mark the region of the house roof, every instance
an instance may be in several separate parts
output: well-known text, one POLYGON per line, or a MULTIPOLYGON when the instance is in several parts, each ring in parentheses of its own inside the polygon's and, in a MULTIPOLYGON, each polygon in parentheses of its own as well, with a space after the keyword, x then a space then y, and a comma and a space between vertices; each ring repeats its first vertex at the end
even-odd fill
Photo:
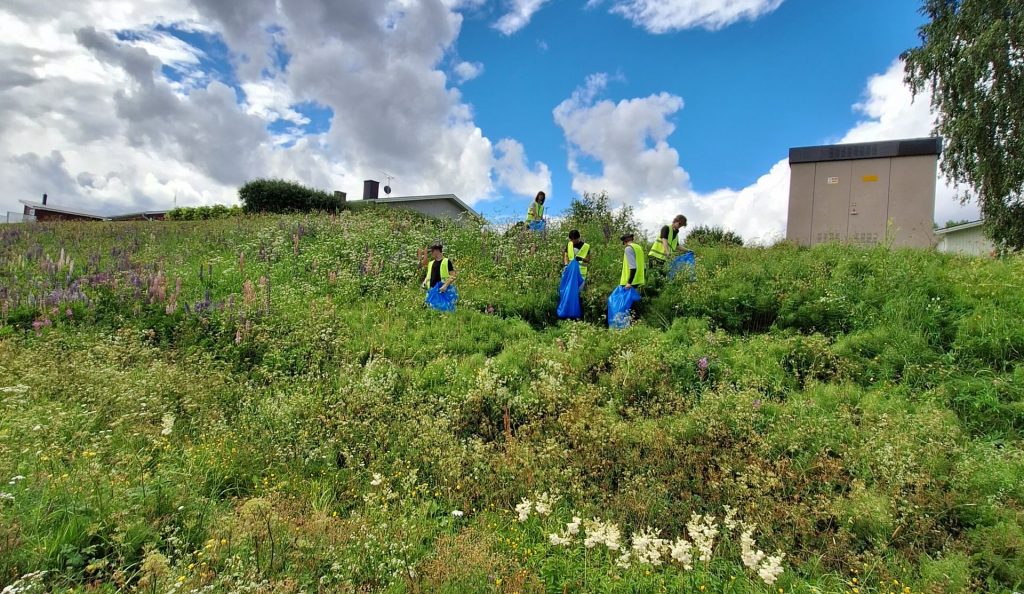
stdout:
POLYGON ((375 202, 384 204, 395 203, 440 200, 446 200, 458 205, 456 206, 465 212, 475 216, 480 216, 478 213, 466 204, 454 194, 442 194, 440 195, 429 195, 379 198, 375 200, 367 200, 367 202, 375 202))
POLYGON ((24 200, 19 200, 20 203, 33 209, 75 216, 90 218, 98 220, 104 220, 106 217, 92 213, 85 212, 61 207, 57 207, 47 204, 24 200))
POLYGON ((790 164, 881 158, 903 157, 929 155, 940 155, 942 151, 942 138, 936 137, 861 143, 842 144, 791 148, 789 152, 789 158, 790 164))
POLYGON ((984 220, 979 220, 977 221, 969 222, 933 231, 937 235, 944 235, 952 232, 956 232, 978 227, 984 225, 984 220))
POLYGON ((144 211, 117 215, 109 217, 112 220, 119 220, 140 217, 148 217, 158 215, 166 215, 168 211, 164 210, 158 210, 154 211, 144 211))

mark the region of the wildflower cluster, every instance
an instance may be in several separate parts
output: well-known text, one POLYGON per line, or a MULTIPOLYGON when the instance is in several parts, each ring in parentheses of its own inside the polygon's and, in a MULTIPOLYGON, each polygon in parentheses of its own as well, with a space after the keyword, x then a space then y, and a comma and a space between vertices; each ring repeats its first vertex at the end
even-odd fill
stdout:
MULTIPOLYGON (((712 559, 720 529, 713 516, 693 513, 686 524, 689 539, 681 536, 673 540, 660 537, 660 530, 648 526, 633 532, 626 547, 622 537, 622 531, 618 524, 598 518, 583 520, 577 515, 558 532, 549 533, 548 540, 554 547, 569 547, 582 535, 582 544, 588 550, 602 545, 610 552, 621 551, 615 561, 616 566, 627 570, 635 564, 657 567, 662 565, 667 558, 689 572, 697 560, 707 565, 712 559)), ((783 572, 782 561, 784 553, 769 556, 757 549, 753 537, 754 526, 745 524, 737 520, 737 510, 726 505, 724 522, 725 529, 731 532, 736 528, 743 527, 741 538, 742 563, 770 587, 783 572)), ((521 522, 527 520, 532 509, 539 509, 536 502, 524 498, 515 508, 521 522)), ((538 501, 545 500, 544 510, 549 513, 551 501, 545 493, 538 501)))

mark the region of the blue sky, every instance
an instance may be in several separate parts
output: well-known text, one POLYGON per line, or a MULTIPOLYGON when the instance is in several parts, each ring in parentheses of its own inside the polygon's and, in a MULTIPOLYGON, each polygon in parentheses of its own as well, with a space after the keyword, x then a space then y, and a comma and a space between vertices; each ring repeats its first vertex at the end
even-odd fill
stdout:
MULTIPOLYGON (((154 0, 128 4, 112 0, 51 0, 45 12, 27 4, 0 7, 0 18, 9 33, 0 65, 0 110, 9 115, 0 124, 0 183, 10 190, 0 198, 0 210, 20 210, 17 200, 49 193, 54 203, 106 213, 236 201, 238 186, 255 177, 279 177, 359 197, 364 179, 391 174, 396 195, 455 193, 493 220, 520 219, 537 190, 550 190, 548 213, 559 214, 581 192, 607 190, 615 204, 633 206, 647 229, 682 211, 697 223, 726 226, 750 238, 772 239, 784 231, 789 184, 788 149, 793 146, 926 136, 934 125, 927 94, 914 100, 904 84, 899 54, 917 43, 919 0, 319 0, 154 0)), ((970 218, 977 210, 956 204, 952 189, 940 182, 935 219, 970 218)))
POLYGON ((467 14, 458 45, 459 58, 485 64, 485 74, 461 86, 466 99, 474 107, 477 123, 493 136, 514 136, 527 147, 530 157, 552 165, 553 204, 560 209, 572 194, 570 174, 561 166, 566 160, 565 141, 550 112, 594 71, 621 75, 606 91, 612 100, 667 91, 684 99, 685 107, 673 118, 678 128, 670 139, 698 192, 749 186, 787 153, 788 147, 831 142, 855 125, 859 117, 850 107, 861 99, 868 77, 885 71, 901 52, 917 43, 917 29, 923 22, 916 2, 908 0, 788 0, 775 11, 752 22, 740 22, 715 32, 700 29, 653 35, 602 9, 588 9, 576 2, 556 1, 539 11, 526 28, 507 38, 490 26, 495 16, 487 11, 467 14))

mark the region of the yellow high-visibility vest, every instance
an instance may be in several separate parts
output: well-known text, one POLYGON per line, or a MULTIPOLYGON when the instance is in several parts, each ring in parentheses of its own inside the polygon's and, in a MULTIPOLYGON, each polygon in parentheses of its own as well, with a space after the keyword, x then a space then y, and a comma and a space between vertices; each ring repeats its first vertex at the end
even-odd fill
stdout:
POLYGON ((624 251, 623 257, 622 272, 620 279, 620 285, 624 286, 627 284, 634 286, 640 286, 645 284, 645 279, 646 257, 643 252, 642 247, 633 242, 632 244, 636 259, 636 271, 632 283, 629 283, 630 272, 629 263, 624 251))
MULTIPOLYGON (((443 283, 449 276, 449 262, 448 258, 444 258, 439 262, 441 267, 440 272, 440 277, 443 283)), ((438 263, 438 261, 434 260, 428 263, 424 283, 429 285, 432 274, 432 266, 438 263)))
MULTIPOLYGON (((660 237, 655 240, 649 253, 651 257, 664 261, 667 257, 663 252, 663 245, 660 237)), ((672 253, 675 253, 678 246, 678 230, 673 229, 670 224, 668 241, 669 247, 672 253)))
POLYGON ((543 220, 544 209, 544 205, 538 202, 534 201, 529 208, 527 217, 527 221, 538 221, 543 220))
POLYGON ((587 278, 588 268, 582 261, 589 255, 590 243, 584 243, 580 249, 578 255, 574 255, 574 247, 573 242, 569 241, 567 248, 567 257, 570 262, 575 259, 579 259, 580 271, 584 280, 587 278))

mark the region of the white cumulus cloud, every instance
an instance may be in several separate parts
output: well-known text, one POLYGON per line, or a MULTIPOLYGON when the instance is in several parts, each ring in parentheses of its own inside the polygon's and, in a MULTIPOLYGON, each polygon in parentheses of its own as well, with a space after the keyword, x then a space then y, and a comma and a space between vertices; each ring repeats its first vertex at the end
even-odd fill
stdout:
POLYGON ((535 13, 539 11, 549 0, 506 0, 506 5, 507 11, 494 24, 494 28, 506 35, 512 35, 527 26, 535 13))
MULTIPOLYGON (((653 232, 677 214, 685 214, 693 225, 721 226, 739 233, 750 241, 766 243, 785 237, 790 177, 789 159, 783 158, 753 184, 741 189, 723 189, 704 194, 692 190, 687 173, 680 164, 678 154, 666 141, 675 128, 670 118, 683 107, 682 99, 665 93, 615 102, 597 99, 607 85, 608 77, 600 74, 589 77, 586 83, 554 110, 555 121, 562 129, 569 147, 569 168, 573 175, 573 189, 580 193, 606 190, 616 202, 634 206, 639 218, 647 230, 653 232), (593 173, 580 163, 598 162, 601 172, 593 173)), ((935 123, 928 96, 921 95, 915 101, 903 81, 903 64, 897 60, 886 72, 872 77, 867 83, 864 97, 852 107, 865 118, 838 138, 839 142, 865 142, 929 136, 935 123)), ((940 174, 936 200, 936 220, 943 224, 947 219, 977 218, 977 206, 961 206, 954 198, 954 191, 945 183, 940 174)))
MULTIPOLYGON (((175 200, 179 205, 234 202, 237 185, 257 176, 280 176, 323 188, 357 192, 363 179, 378 176, 380 168, 395 174, 398 194, 453 192, 471 203, 502 194, 500 166, 506 169, 507 151, 498 151, 474 121, 472 110, 443 69, 463 22, 457 9, 481 7, 480 0, 346 0, 233 1, 217 0, 122 2, 115 0, 55 0, 44 3, 15 0, 0 7, 0 121, 0 212, 22 210, 17 199, 36 199, 46 191, 54 204, 106 212, 170 207, 175 200), (310 118, 299 111, 304 104, 333 112, 331 120, 306 133, 310 118), (178 32, 205 35, 212 45, 227 45, 213 57, 178 32)), ((483 66, 469 63, 456 69, 455 78, 478 74, 483 66)), ((526 172, 546 171, 546 165, 537 164, 526 172)))
POLYGON ((477 78, 484 73, 484 67, 482 63, 478 62, 472 62, 462 61, 455 65, 453 70, 459 82, 463 83, 477 78))
MULTIPOLYGON (((782 4, 784 0, 610 0, 610 11, 626 18, 649 32, 658 34, 694 28, 702 28, 710 30, 718 30, 742 20, 754 20, 775 10, 782 4)), ((605 0, 590 0, 588 6, 593 7, 605 4, 605 0)))

